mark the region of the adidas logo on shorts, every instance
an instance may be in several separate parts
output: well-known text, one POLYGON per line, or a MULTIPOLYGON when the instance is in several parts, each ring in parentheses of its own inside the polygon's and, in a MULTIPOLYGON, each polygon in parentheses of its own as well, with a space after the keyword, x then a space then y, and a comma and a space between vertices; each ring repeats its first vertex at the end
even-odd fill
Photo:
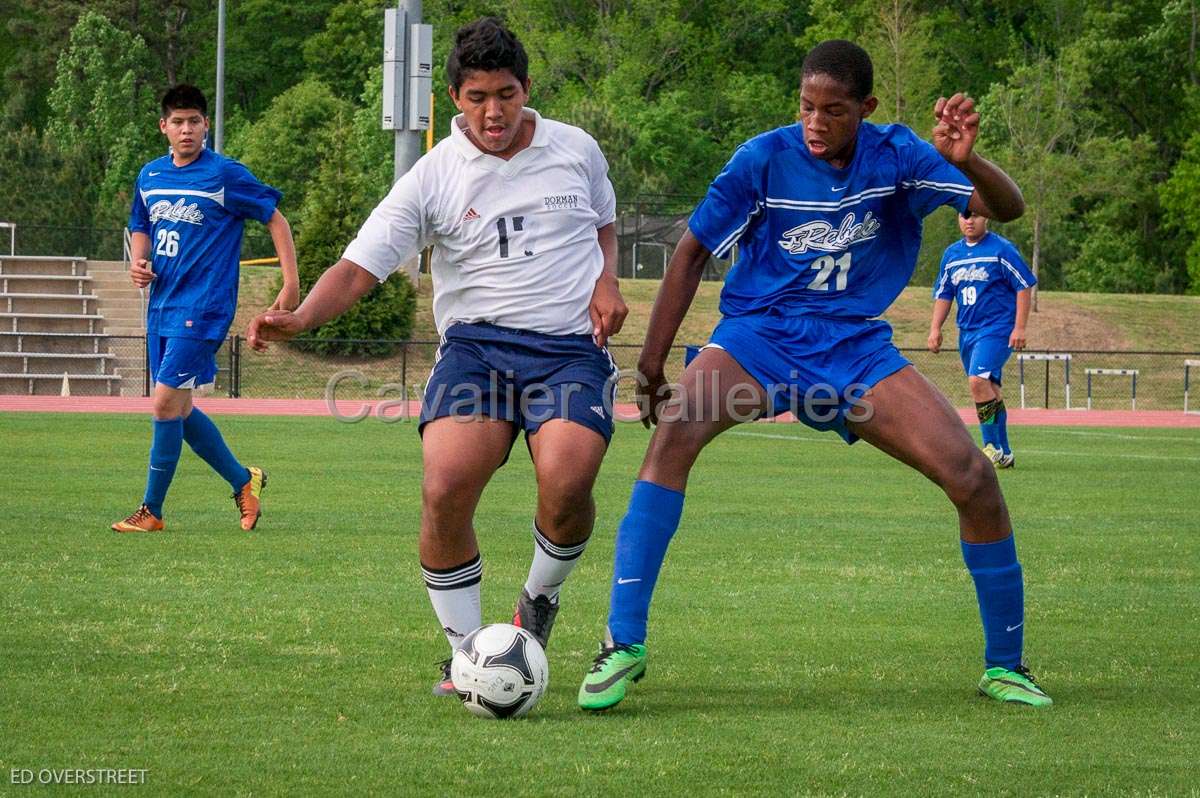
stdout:
POLYGON ((462 219, 463 222, 477 220, 481 217, 472 206, 464 215, 462 219))
POLYGON ((605 416, 604 409, 600 406, 591 406, 590 409, 603 419, 605 416))

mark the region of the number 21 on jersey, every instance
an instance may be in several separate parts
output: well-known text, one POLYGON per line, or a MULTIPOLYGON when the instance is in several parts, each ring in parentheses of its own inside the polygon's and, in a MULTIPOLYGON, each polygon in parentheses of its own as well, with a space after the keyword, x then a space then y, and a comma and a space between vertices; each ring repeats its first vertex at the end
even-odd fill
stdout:
POLYGON ((816 259, 811 263, 810 268, 817 271, 816 275, 808 285, 806 289, 817 291, 828 291, 830 287, 829 282, 836 268, 837 273, 834 279, 834 291, 844 291, 847 286, 848 273, 850 269, 852 256, 849 251, 835 259, 832 255, 825 255, 816 259))

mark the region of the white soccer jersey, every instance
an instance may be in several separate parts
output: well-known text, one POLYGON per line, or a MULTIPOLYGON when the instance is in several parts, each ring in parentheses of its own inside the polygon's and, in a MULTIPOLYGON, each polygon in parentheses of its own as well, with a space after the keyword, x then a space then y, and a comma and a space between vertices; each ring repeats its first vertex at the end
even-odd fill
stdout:
POLYGON ((507 161, 480 151, 467 137, 457 116, 451 124, 451 135, 428 152, 396 184, 371 214, 343 256, 383 280, 427 245, 433 244, 434 319, 440 334, 455 322, 487 322, 513 328, 551 334, 590 334, 589 301, 604 264, 596 229, 615 220, 615 195, 607 174, 608 165, 596 141, 582 129, 543 118, 527 107, 525 115, 536 122, 531 144, 507 161))

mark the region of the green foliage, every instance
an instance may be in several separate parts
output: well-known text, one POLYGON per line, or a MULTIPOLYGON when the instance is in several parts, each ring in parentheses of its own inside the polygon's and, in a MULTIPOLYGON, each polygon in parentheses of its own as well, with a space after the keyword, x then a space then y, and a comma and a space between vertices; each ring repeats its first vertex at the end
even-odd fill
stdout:
POLYGON ((58 60, 55 81, 49 100, 52 116, 46 132, 66 149, 77 149, 88 153, 92 173, 98 177, 96 208, 93 222, 100 226, 118 226, 127 218, 133 183, 139 168, 157 147, 159 135, 152 122, 157 118, 155 97, 147 82, 152 69, 148 50, 142 40, 117 28, 105 17, 90 11, 81 16, 71 33, 69 46, 58 60))
MULTIPOLYGON (((320 162, 303 206, 297 241, 298 265, 302 292, 307 293, 327 268, 338 261, 378 198, 368 194, 365 177, 353 164, 350 118, 340 111, 329 126, 333 133, 319 150, 320 162)), ((385 344, 368 345, 336 342, 330 339, 405 339, 411 334, 417 298, 412 284, 402 273, 377 286, 344 314, 305 336, 304 349, 326 354, 388 355, 395 347, 385 344)))
POLYGON ((371 72, 379 68, 383 39, 383 16, 378 0, 344 0, 329 11, 324 29, 308 37, 303 44, 303 57, 310 73, 330 86, 337 96, 347 98, 360 96, 371 72))
POLYGON ((255 122, 230 136, 227 152, 240 159, 262 180, 284 192, 280 209, 297 223, 301 222, 307 192, 314 186, 313 176, 317 174, 322 158, 321 153, 331 145, 331 138, 339 134, 333 123, 335 119, 353 112, 351 103, 332 94, 328 86, 315 79, 307 79, 291 87, 276 97, 266 112, 255 122))
POLYGON ((1200 132, 1196 132, 1185 144, 1184 150, 1169 179, 1162 186, 1160 192, 1161 201, 1171 227, 1181 232, 1189 241, 1186 253, 1186 266, 1189 279, 1187 289, 1189 294, 1200 295, 1200 132))
POLYGON ((902 123, 927 136, 932 126, 932 110, 941 88, 940 51, 934 35, 933 18, 918 13, 911 0, 874 0, 869 5, 873 15, 873 24, 867 28, 869 32, 862 43, 871 55, 875 74, 875 92, 880 105, 871 120, 878 123, 902 123))
MULTIPOLYGON (((18 235, 20 245, 33 241, 40 249, 69 255, 86 254, 90 251, 86 222, 92 219, 94 195, 90 192, 81 192, 78 187, 87 185, 94 175, 86 151, 26 127, 18 130, 0 133, 0 220, 19 220, 18 235), (83 222, 77 226, 63 226, 63 219, 83 222)), ((113 242, 119 252, 119 240, 114 233, 113 242)), ((3 241, 7 253, 7 240, 3 241)))
MULTIPOLYGON (((1036 263, 1042 286, 1111 291, 1200 291, 1200 246, 1188 201, 1195 148, 1189 141, 1200 125, 1200 0, 1036 0, 1024 3, 964 0, 949 4, 916 0, 582 0, 425 0, 424 19, 434 25, 435 134, 443 139, 456 112, 445 93, 445 62, 456 27, 487 13, 502 17, 517 31, 531 55, 532 105, 546 116, 580 126, 596 137, 606 155, 619 201, 630 204, 642 194, 672 194, 684 207, 701 194, 738 144, 765 130, 795 120, 800 67, 808 48, 828 37, 857 39, 874 57, 879 105, 872 122, 903 122, 927 137, 934 98, 962 89, 980 100, 984 129, 979 151, 1012 173, 1025 193, 1029 212, 1005 230, 1036 263)), ((84 163, 84 179, 46 202, 89 209, 72 224, 120 225, 137 162, 163 150, 152 121, 154 101, 168 83, 187 79, 214 94, 216 4, 208 0, 0 0, 0 135, 23 134, 22 153, 49 130, 56 154, 84 163)), ((229 4, 226 65, 226 139, 229 151, 285 192, 284 210, 298 225, 335 116, 344 114, 347 158, 373 203, 391 186, 392 136, 379 128, 382 0, 241 0, 229 4)), ((940 248, 958 235, 951 214, 937 214, 928 223, 916 280, 929 277, 940 248)), ((48 191, 57 180, 29 178, 48 191)))

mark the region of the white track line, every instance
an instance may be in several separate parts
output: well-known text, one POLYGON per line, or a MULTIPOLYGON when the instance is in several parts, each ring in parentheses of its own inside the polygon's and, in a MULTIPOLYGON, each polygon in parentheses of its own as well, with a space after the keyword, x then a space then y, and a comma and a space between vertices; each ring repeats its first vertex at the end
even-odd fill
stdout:
MULTIPOLYGON (((1161 455, 1147 455, 1124 453, 1084 452, 1056 451, 1052 450, 1036 450, 1019 448, 1015 451, 1020 454, 1031 454, 1061 456, 1075 456, 1107 459, 1111 458, 1200 462, 1200 457, 1196 457, 1161 455)), ((815 437, 741 431, 730 431, 728 435, 763 438, 778 440, 787 440, 795 442, 812 442, 837 444, 843 441, 839 438, 819 438, 815 437)))
POLYGON ((1157 441, 1180 441, 1200 444, 1200 436, 1196 437, 1170 436, 1138 435, 1122 433, 1086 431, 1062 429, 1058 429, 1051 427, 1043 427, 1043 430, 1066 435, 1093 437, 1106 437, 1119 439, 1157 441))

